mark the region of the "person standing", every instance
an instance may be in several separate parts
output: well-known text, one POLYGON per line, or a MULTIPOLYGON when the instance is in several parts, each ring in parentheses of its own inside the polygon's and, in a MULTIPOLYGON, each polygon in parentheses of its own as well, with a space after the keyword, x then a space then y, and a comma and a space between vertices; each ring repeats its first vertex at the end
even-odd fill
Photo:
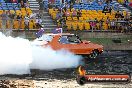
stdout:
POLYGON ((21 26, 22 16, 20 12, 18 16, 17 14, 17 19, 19 23, 19 29, 21 29, 21 26))
POLYGON ((109 23, 110 25, 110 20, 108 16, 106 20, 106 24, 109 30, 110 26, 109 23))
POLYGON ((29 30, 29 21, 30 19, 27 15, 25 18, 25 31, 26 29, 29 30))
POLYGON ((79 16, 80 18, 82 14, 80 10, 78 10, 77 13, 77 18, 79 21, 79 16))
POLYGON ((37 28, 41 28, 42 26, 41 27, 42 20, 40 16, 37 20, 36 18, 36 26, 37 28))
POLYGON ((72 13, 72 17, 76 17, 77 16, 77 12, 75 8, 74 11, 72 13))
POLYGON ((110 20, 110 29, 113 30, 115 29, 115 21, 114 18, 111 22, 110 20))
POLYGON ((21 0, 21 4, 20 2, 21 8, 25 8, 25 5, 23 0, 21 0))
POLYGON ((15 14, 10 12, 9 12, 9 15, 8 15, 10 23, 10 28, 12 31, 13 27, 14 20, 15 14))
POLYGON ((5 10, 4 10, 2 14, 1 13, 2 23, 2 30, 5 31, 6 29, 7 17, 8 17, 5 10))
POLYGON ((99 22, 99 29, 102 30, 103 28, 103 21, 104 23, 103 19, 103 17, 99 22))
POLYGON ((29 9, 30 5, 28 1, 27 0, 25 5, 27 9, 28 7, 29 9))

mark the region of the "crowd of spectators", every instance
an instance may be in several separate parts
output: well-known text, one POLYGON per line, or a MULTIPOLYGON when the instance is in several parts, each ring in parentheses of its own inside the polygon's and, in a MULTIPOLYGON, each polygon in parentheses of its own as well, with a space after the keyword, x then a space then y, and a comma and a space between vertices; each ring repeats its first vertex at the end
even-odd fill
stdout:
MULTIPOLYGON (((1 21, 0 25, 2 29, 3 30, 8 29, 12 29, 10 30, 15 29, 17 28, 15 26, 19 26, 17 27, 18 30, 23 28, 22 25, 23 24, 24 24, 24 28, 25 30, 29 30, 30 25, 28 24, 32 23, 33 25, 33 29, 35 29, 36 27, 36 29, 41 27, 41 25, 40 25, 42 21, 40 17, 41 16, 36 15, 40 13, 34 14, 30 14, 30 16, 28 12, 26 12, 26 15, 23 15, 23 12, 19 12, 21 13, 17 14, 16 11, 14 11, 13 12, 9 10, 3 10, 2 14, 0 16, 0 21, 1 21), (18 22, 18 25, 16 23, 14 22, 18 22)), ((20 11, 21 9, 21 8, 25 10, 25 12, 28 7, 29 9, 29 2, 26 0, 22 0, 18 2, 20 2, 20 11)))
MULTIPOLYGON (((102 18, 101 20, 97 20, 96 17, 94 20, 88 19, 85 21, 88 22, 90 24, 90 28, 92 31, 95 30, 102 30, 103 28, 103 24, 104 22, 107 26, 107 30, 116 30, 123 31, 130 30, 132 27, 132 23, 131 25, 132 19, 131 15, 126 12, 126 15, 123 14, 123 11, 118 11, 120 10, 116 11, 115 16, 114 15, 115 19, 110 20, 110 19, 108 16, 106 20, 105 20, 102 18)), ((58 7, 53 7, 54 11, 56 9, 58 9, 58 11, 56 15, 56 19, 55 19, 57 23, 58 24, 60 24, 57 26, 60 26, 64 28, 67 28, 66 21, 67 21, 67 17, 71 16, 72 17, 72 21, 73 19, 73 17, 77 17, 77 20, 80 21, 79 18, 80 16, 81 18, 82 12, 80 9, 74 9, 73 7, 73 3, 65 3, 62 8, 58 7), (72 11, 72 15, 70 15, 69 11, 68 10, 69 8, 71 13, 72 11)), ((106 13, 110 13, 111 15, 112 10, 112 6, 111 8, 108 4, 108 6, 105 6, 102 12, 103 13, 108 14, 106 13)), ((110 3, 112 1, 110 0, 106 0, 105 4, 106 3, 110 3)), ((96 0, 98 1, 100 0, 96 0)))

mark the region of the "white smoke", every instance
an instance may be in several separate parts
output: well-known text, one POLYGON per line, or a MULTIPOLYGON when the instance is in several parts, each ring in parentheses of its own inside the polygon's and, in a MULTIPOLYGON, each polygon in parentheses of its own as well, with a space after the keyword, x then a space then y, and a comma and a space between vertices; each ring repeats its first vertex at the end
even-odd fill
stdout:
POLYGON ((32 53, 30 43, 28 40, 20 38, 13 38, 9 36, 9 37, 4 36, 1 32, 0 34, 0 74, 26 74, 30 72, 29 69, 29 65, 32 61, 32 53))
POLYGON ((31 68, 35 68, 38 69, 36 68, 47 70, 62 68, 69 68, 78 66, 80 58, 80 57, 73 54, 65 50, 61 50, 57 51, 52 50, 50 47, 43 48, 41 47, 37 47, 36 46, 32 47, 33 51, 32 49, 33 53, 33 62, 31 64, 31 68))
POLYGON ((26 39, 20 38, 7 37, 1 33, 0 34, 0 75, 7 74, 28 74, 30 73, 30 69, 34 69, 49 70, 61 68, 68 68, 77 67, 79 64, 81 60, 81 57, 79 56, 77 56, 71 53, 66 50, 55 51, 53 50, 49 47, 43 48, 45 47, 36 46, 32 46, 30 41, 26 39))

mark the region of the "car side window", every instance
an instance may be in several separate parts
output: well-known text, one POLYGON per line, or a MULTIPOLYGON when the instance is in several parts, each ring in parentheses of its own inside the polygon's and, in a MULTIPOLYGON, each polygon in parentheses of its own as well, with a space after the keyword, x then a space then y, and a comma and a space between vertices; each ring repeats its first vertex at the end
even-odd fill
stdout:
POLYGON ((70 43, 74 43, 75 44, 80 43, 80 40, 74 35, 70 36, 68 36, 68 39, 70 43))
POLYGON ((75 44, 80 43, 80 40, 74 35, 69 35, 71 36, 67 35, 69 36, 66 35, 65 36, 61 36, 60 40, 59 41, 60 43, 65 44, 75 44))
POLYGON ((68 44, 69 42, 67 36, 62 36, 59 41, 60 43, 64 44, 68 44))

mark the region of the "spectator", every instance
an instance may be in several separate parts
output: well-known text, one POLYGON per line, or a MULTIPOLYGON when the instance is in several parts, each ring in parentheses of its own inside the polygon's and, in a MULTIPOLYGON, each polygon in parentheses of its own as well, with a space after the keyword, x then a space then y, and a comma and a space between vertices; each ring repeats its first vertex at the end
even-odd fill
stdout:
POLYGON ((68 11, 68 9, 65 13, 66 19, 66 21, 68 16, 69 18, 70 14, 68 11))
POLYGON ((51 2, 48 2, 48 9, 51 9, 52 7, 51 2))
POLYGON ((110 25, 110 20, 108 16, 106 20, 106 25, 108 26, 108 30, 110 28, 109 23, 110 25))
POLYGON ((107 15, 105 14, 109 12, 108 6, 105 6, 103 9, 102 13, 106 13, 104 14, 107 15))
POLYGON ((67 3, 65 3, 62 8, 62 10, 63 8, 66 13, 67 7, 67 3))
POLYGON ((93 32, 94 29, 96 29, 96 21, 90 21, 90 24, 92 32, 93 32))
POLYGON ((18 16, 17 14, 17 18, 19 25, 19 30, 21 27, 22 16, 20 12, 18 16))
POLYGON ((37 28, 41 28, 42 27, 41 24, 42 22, 41 17, 37 19, 36 20, 36 26, 37 28))
POLYGON ((56 20, 60 19, 62 17, 60 12, 59 11, 56 15, 56 20))
POLYGON ((71 9, 73 8, 73 3, 70 3, 69 9, 70 7, 70 11, 71 13, 71 9))
POLYGON ((29 8, 30 5, 28 1, 26 1, 26 8, 29 8))
POLYGON ((14 28, 13 27, 14 20, 15 16, 15 14, 10 12, 8 16, 10 20, 10 29, 14 28))
POLYGON ((103 24, 104 20, 103 22, 103 17, 99 22, 99 29, 102 30, 103 24))
POLYGON ((124 21, 126 21, 125 25, 126 27, 127 28, 130 22, 129 23, 129 18, 124 18, 124 21))
POLYGON ((6 29, 7 17, 8 17, 5 10, 4 10, 2 14, 1 13, 2 23, 2 29, 5 30, 6 29))
POLYGON ((113 21, 110 21, 110 29, 114 30, 115 28, 115 20, 111 20, 113 21))
POLYGON ((121 11, 120 14, 120 18, 124 18, 123 11, 121 11))
POLYGON ((21 0, 21 4, 20 2, 21 8, 25 8, 25 5, 23 0, 21 0))
POLYGON ((118 10, 115 15, 115 18, 120 18, 120 12, 118 10))
POLYGON ((94 21, 95 23, 95 29, 98 29, 98 24, 99 22, 96 17, 94 21))
POLYGON ((116 19, 116 29, 119 30, 120 28, 120 24, 119 19, 116 19))
POLYGON ((72 13, 72 17, 76 17, 77 15, 77 13, 75 9, 74 10, 72 13))
POLYGON ((77 18, 79 21, 79 16, 80 18, 82 14, 80 10, 78 10, 77 13, 77 18))
POLYGON ((29 15, 25 16, 25 31, 26 29, 29 30, 29 22, 30 18, 27 16, 29 15))
POLYGON ((108 8, 110 14, 111 16, 112 7, 110 5, 108 8))
POLYGON ((61 18, 60 17, 59 22, 59 23, 62 25, 60 26, 65 28, 65 24, 66 22, 65 18, 61 18))

